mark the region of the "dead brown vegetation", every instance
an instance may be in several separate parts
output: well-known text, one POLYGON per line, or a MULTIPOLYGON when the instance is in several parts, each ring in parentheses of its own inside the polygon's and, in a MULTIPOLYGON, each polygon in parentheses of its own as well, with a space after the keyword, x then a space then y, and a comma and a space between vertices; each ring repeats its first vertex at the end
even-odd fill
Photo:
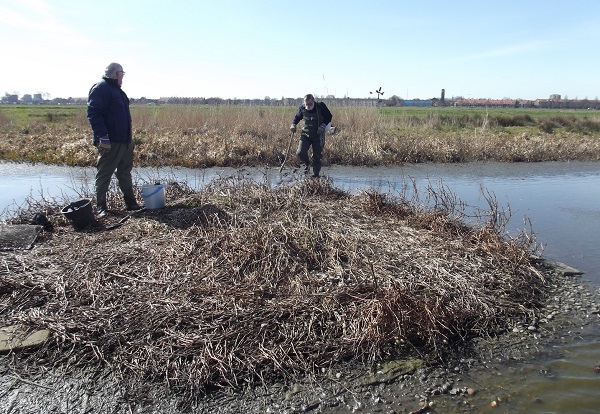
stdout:
MULTIPOLYGON (((510 320, 532 314, 543 296, 545 279, 530 263, 531 238, 505 239, 495 218, 470 227, 456 219, 452 197, 437 191, 434 207, 426 209, 414 200, 396 199, 372 191, 353 196, 336 189, 326 180, 303 180, 274 190, 260 184, 229 179, 218 181, 198 193, 173 183, 168 187, 169 206, 162 210, 149 210, 130 217, 122 226, 107 231, 104 227, 120 217, 113 217, 86 232, 77 233, 56 214, 58 206, 30 204, 37 211, 43 206, 55 224, 54 232, 46 233, 31 251, 4 252, 0 257, 0 316, 1 322, 51 330, 51 341, 34 353, 14 355, 14 361, 36 365, 105 366, 130 384, 152 381, 161 382, 176 390, 191 393, 222 387, 239 388, 260 380, 289 379, 349 360, 367 362, 393 357, 442 358, 474 337, 492 335, 507 328, 510 320)), ((16 214, 13 222, 26 222, 33 211, 25 209, 16 214)))
MULTIPOLYGON (((486 116, 472 118, 454 108, 450 114, 432 112, 418 115, 385 114, 374 107, 333 107, 335 134, 329 136, 323 160, 325 164, 376 166, 424 162, 462 162, 481 161, 524 162, 582 160, 600 161, 599 121, 595 117, 565 124, 566 117, 521 126, 518 120, 521 115, 503 121, 486 116)), ((132 112, 137 166, 176 166, 195 167, 230 166, 276 166, 282 163, 289 141, 289 125, 297 108, 291 107, 275 107, 184 105, 150 107, 133 105, 132 112)), ((0 122, 0 158, 5 160, 86 166, 95 164, 96 149, 91 145, 91 131, 85 116, 85 107, 74 108, 71 117, 36 118, 28 123, 0 122)), ((297 134, 292 149, 296 146, 297 134)))

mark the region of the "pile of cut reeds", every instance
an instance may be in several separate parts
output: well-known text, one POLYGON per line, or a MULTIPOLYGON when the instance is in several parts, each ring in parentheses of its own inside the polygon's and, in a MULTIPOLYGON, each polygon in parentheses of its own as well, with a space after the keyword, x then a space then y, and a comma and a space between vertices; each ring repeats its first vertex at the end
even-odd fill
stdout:
MULTIPOLYGON (((530 238, 505 238, 495 220, 467 227, 451 213, 447 200, 426 209, 413 201, 373 192, 351 195, 334 188, 330 181, 306 179, 273 189, 260 183, 232 180, 217 181, 197 192, 173 183, 168 186, 168 206, 160 210, 148 210, 132 216, 119 227, 109 230, 103 227, 120 218, 114 215, 90 230, 76 233, 63 219, 51 215, 56 226, 30 251, 1 252, 0 283, 0 320, 3 325, 22 324, 33 329, 50 329, 52 339, 38 350, 20 356, 21 360, 54 366, 107 367, 130 384, 151 380, 184 392, 205 392, 216 387, 240 387, 261 381, 288 380, 346 361, 372 362, 390 357, 425 356, 439 358, 476 337, 493 335, 506 329, 511 320, 534 312, 544 293, 545 277, 529 262, 532 246, 530 238)), ((21 211, 12 222, 25 221, 32 211, 21 211)))

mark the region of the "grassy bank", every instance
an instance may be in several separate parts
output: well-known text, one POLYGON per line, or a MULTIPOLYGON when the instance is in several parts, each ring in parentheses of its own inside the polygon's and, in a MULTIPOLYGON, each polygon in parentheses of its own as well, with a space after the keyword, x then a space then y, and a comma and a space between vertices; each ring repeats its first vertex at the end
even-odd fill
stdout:
MULTIPOLYGON (((332 107, 336 132, 328 137, 324 158, 325 165, 332 164, 373 166, 423 162, 465 162, 486 160, 508 162, 564 161, 569 160, 600 160, 600 115, 593 111, 522 109, 450 108, 388 108, 332 107)), ((288 128, 295 112, 292 107, 176 106, 132 106, 136 147, 136 166, 184 166, 188 167, 281 165, 290 139, 288 128)), ((90 129, 86 119, 84 106, 5 106, 0 106, 0 159, 84 166, 94 165, 95 151, 91 144, 90 129)), ((293 141, 292 153, 296 145, 296 136, 293 141)))
MULTIPOLYGON (((451 195, 432 191, 434 209, 424 209, 418 200, 396 199, 370 191, 354 197, 333 187, 327 180, 303 180, 274 189, 254 183, 229 179, 215 182, 208 188, 197 193, 172 182, 167 188, 169 205, 163 210, 149 210, 130 217, 122 226, 109 230, 105 227, 122 219, 113 215, 83 233, 76 233, 58 212, 61 205, 39 201, 16 213, 12 223, 28 222, 34 212, 45 211, 54 223, 54 231, 46 232, 31 251, 3 252, 0 273, 0 319, 4 325, 21 324, 34 329, 50 329, 52 338, 39 350, 14 355, 14 366, 108 367, 116 377, 131 385, 157 382, 190 396, 219 387, 239 389, 249 384, 323 374, 331 367, 347 361, 368 363, 393 358, 417 357, 425 361, 441 361, 451 353, 468 348, 471 340, 507 331, 514 323, 535 320, 538 306, 544 299, 547 278, 528 260, 535 247, 527 234, 510 240, 502 236, 503 216, 498 210, 472 228, 464 225, 451 195)), ((111 197, 111 208, 122 208, 117 194, 111 197)))

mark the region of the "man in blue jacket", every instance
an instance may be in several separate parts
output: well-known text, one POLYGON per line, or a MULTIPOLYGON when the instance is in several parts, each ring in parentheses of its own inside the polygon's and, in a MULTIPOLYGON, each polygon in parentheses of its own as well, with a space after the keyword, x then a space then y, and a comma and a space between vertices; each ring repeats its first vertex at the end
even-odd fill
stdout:
POLYGON ((97 213, 100 218, 108 215, 107 200, 107 195, 112 175, 116 175, 128 212, 141 209, 136 200, 133 188, 131 172, 133 164, 134 143, 132 139, 132 125, 129 107, 129 99, 121 88, 123 77, 125 73, 122 66, 117 63, 110 63, 105 70, 103 78, 90 89, 87 106, 87 116, 93 132, 93 143, 98 148, 97 170, 95 182, 96 192, 97 213))
POLYGON ((308 150, 312 145, 312 159, 313 177, 318 179, 321 168, 322 151, 325 143, 325 133, 332 120, 332 115, 324 102, 315 102, 313 94, 308 94, 304 97, 303 102, 294 118, 290 129, 292 133, 296 133, 296 127, 300 120, 304 120, 304 124, 301 133, 299 145, 296 154, 301 162, 305 165, 305 173, 308 173, 311 162, 308 155, 308 150))

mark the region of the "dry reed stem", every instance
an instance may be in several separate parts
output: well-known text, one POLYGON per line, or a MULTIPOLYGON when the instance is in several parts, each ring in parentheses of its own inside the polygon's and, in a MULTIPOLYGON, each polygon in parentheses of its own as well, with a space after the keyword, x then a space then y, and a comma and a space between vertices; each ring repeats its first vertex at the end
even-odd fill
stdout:
MULTIPOLYGON (((334 188, 328 180, 308 180, 273 189, 254 183, 223 180, 196 194, 180 186, 171 186, 170 200, 177 200, 163 210, 143 212, 115 230, 76 233, 65 222, 56 222, 55 230, 31 251, 4 252, 0 257, 0 314, 3 324, 19 323, 52 331, 52 341, 29 356, 54 364, 109 367, 129 385, 155 380, 187 394, 222 387, 240 388, 256 381, 295 378, 350 359, 366 362, 418 353, 439 358, 474 337, 492 335, 507 328, 510 320, 532 313, 543 296, 545 279, 528 261, 532 246, 522 240, 503 239, 496 228, 485 225, 469 228, 439 211, 427 211, 406 200, 393 200, 372 191, 355 197, 334 188)), ((29 212, 25 211, 14 221, 23 220, 29 212)))

